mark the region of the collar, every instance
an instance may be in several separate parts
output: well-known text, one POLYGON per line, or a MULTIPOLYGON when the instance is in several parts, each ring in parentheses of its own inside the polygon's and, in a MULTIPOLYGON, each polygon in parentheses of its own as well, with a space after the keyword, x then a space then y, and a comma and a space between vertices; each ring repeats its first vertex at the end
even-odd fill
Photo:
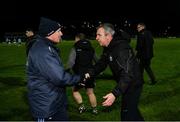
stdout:
POLYGON ((47 38, 40 36, 39 37, 40 39, 44 41, 47 45, 53 48, 58 52, 59 52, 59 47, 58 49, 55 45, 57 44, 53 42, 47 38))

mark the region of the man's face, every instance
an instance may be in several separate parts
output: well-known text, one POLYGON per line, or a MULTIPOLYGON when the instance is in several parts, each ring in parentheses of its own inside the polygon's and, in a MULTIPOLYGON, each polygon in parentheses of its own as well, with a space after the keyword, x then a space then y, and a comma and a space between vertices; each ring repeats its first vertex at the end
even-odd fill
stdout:
POLYGON ((26 31, 26 36, 29 37, 33 36, 34 35, 32 31, 26 31))
POLYGON ((140 25, 137 25, 137 31, 139 32, 144 29, 144 26, 140 25))
POLYGON ((105 32, 104 28, 99 28, 97 31, 96 35, 96 39, 99 43, 101 46, 107 47, 109 44, 111 40, 109 38, 110 34, 109 34, 105 32))
POLYGON ((75 42, 78 42, 80 39, 81 38, 75 37, 75 42))
POLYGON ((57 31, 52 34, 50 38, 51 38, 51 40, 55 43, 59 43, 61 39, 61 37, 63 34, 61 31, 61 29, 58 29, 57 31))

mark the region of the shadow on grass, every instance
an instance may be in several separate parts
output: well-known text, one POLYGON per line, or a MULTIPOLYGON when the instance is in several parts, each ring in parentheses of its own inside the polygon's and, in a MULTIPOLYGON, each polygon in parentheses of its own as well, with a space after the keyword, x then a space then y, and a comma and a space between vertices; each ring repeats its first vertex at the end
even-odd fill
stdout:
MULTIPOLYGON (((24 83, 20 83, 18 82, 23 82, 20 78, 16 78, 12 77, 14 78, 10 77, 12 78, 0 78, 1 82, 2 80, 4 85, 5 84, 0 90, 1 91, 5 90, 6 92, 6 90, 11 88, 19 90, 17 88, 21 87, 20 91, 19 91, 18 95, 20 95, 20 99, 14 99, 13 97, 8 100, 7 100, 9 104, 15 104, 12 106, 13 105, 9 105, 12 107, 8 107, 8 104, 5 105, 7 105, 2 111, 0 108, 0 121, 11 121, 9 120, 14 121, 27 120, 32 121, 32 117, 30 112, 28 100, 27 95, 27 91, 28 90, 24 89, 24 83), (23 104, 22 106, 16 107, 16 102, 19 106, 19 100, 23 101, 23 104), (15 82, 13 83, 8 83, 10 82, 15 82), (24 105, 25 102, 26 105, 24 105), (13 102, 10 101, 12 100, 13 102)), ((15 94, 13 93, 9 93, 10 95, 15 94)), ((2 99, 1 101, 3 101, 2 99)), ((3 97, 2 98, 3 100, 3 97)))
POLYGON ((144 104, 152 104, 156 102, 161 101, 168 99, 173 96, 175 96, 179 94, 180 94, 180 87, 176 88, 170 91, 166 91, 153 93, 148 95, 141 100, 141 103, 144 104))
POLYGON ((11 71, 13 69, 19 69, 20 68, 25 69, 25 64, 23 65, 11 65, 0 67, 0 71, 5 71, 10 70, 11 71))
POLYGON ((92 112, 92 108, 91 107, 87 105, 86 108, 86 110, 81 114, 79 114, 78 107, 76 105, 72 104, 68 106, 69 108, 68 113, 69 111, 69 116, 71 121, 95 121, 96 119, 96 117, 101 116, 103 116, 100 114, 108 114, 114 111, 115 110, 119 110, 120 112, 120 107, 119 103, 120 103, 119 99, 110 107, 104 107, 100 105, 97 106, 98 111, 98 115, 94 115, 92 112), (92 117, 94 118, 91 118, 92 117))
POLYGON ((4 84, 6 86, 8 86, 13 87, 11 86, 15 87, 20 86, 25 86, 26 82, 20 77, 0 77, 0 82, 4 84))
POLYGON ((7 112, 7 113, 0 114, 0 121, 11 121, 9 120, 14 121, 18 121, 23 120, 23 121, 27 120, 32 121, 33 119, 30 112, 27 111, 29 110, 22 108, 14 108, 8 111, 7 112))
POLYGON ((180 115, 179 117, 180 113, 180 109, 179 111, 163 111, 157 115, 156 115, 158 119, 159 117, 160 121, 179 121, 180 119, 180 115))
POLYGON ((89 119, 87 118, 82 115, 78 113, 79 114, 69 114, 69 117, 71 121, 87 121, 89 119))
MULTIPOLYGON (((23 93, 18 95, 21 95, 22 99, 20 100, 23 100, 23 104, 22 106, 16 107, 16 103, 17 102, 19 102, 19 101, 15 101, 13 102, 14 106, 12 107, 8 107, 8 103, 7 106, 3 111, 1 109, 0 112, 0 121, 21 121, 19 120, 27 121, 25 120, 31 121, 33 120, 30 110, 27 96, 27 92, 26 90, 22 90, 22 92, 20 93, 23 93), (26 105, 24 105, 25 102, 26 105)), ((12 100, 14 99, 12 98, 11 98, 12 100)), ((17 103, 18 104, 20 103, 17 103)))
POLYGON ((178 79, 180 75, 179 71, 176 72, 179 72, 171 76, 162 78, 157 80, 159 81, 156 83, 160 84, 164 84, 166 82, 168 85, 171 81, 172 84, 173 80, 174 80, 178 79))
POLYGON ((22 97, 24 101, 24 102, 28 107, 29 105, 28 99, 28 95, 27 91, 24 91, 22 97))
POLYGON ((85 115, 87 111, 83 112, 85 113, 79 114, 78 107, 78 106, 71 104, 69 104, 68 107, 68 112, 70 120, 77 121, 81 121, 79 120, 84 121, 89 119, 85 117, 87 116, 85 115))
POLYGON ((164 90, 163 92, 159 92, 153 93, 155 92, 150 93, 144 98, 141 100, 142 105, 143 104, 151 104, 155 102, 160 101, 167 99, 168 99, 173 96, 175 96, 179 94, 180 94, 180 88, 177 83, 177 82, 179 78, 180 74, 177 70, 177 73, 173 74, 174 75, 164 77, 160 79, 158 79, 157 84, 156 84, 151 87, 156 87, 156 85, 160 85, 160 86, 164 85, 166 86, 170 86, 174 89, 169 90, 165 89, 164 90))

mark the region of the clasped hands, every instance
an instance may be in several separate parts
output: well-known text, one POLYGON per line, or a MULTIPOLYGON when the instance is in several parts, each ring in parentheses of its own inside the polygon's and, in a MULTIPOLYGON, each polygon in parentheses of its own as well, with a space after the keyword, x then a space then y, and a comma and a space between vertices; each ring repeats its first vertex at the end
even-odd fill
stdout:
MULTIPOLYGON (((106 100, 102 103, 102 106, 111 106, 114 102, 116 98, 112 93, 109 93, 106 95, 102 97, 106 100)), ((84 87, 85 85, 86 80, 90 78, 90 74, 88 73, 84 74, 84 75, 81 79, 80 85, 84 87)))
POLYGON ((84 87, 87 80, 87 79, 91 78, 90 77, 89 73, 85 73, 87 74, 82 75, 79 83, 77 84, 80 86, 84 87))

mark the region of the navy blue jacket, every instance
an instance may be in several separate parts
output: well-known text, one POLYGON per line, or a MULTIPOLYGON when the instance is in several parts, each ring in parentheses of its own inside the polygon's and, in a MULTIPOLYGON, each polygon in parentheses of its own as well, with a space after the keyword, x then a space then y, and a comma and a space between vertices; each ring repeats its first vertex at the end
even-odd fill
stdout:
POLYGON ((28 94, 30 106, 32 111, 33 117, 38 118, 45 118, 50 116, 54 114, 58 111, 61 111, 66 110, 67 104, 66 91, 65 87, 68 85, 75 85, 80 79, 80 77, 75 75, 73 76, 70 74, 65 72, 63 66, 62 62, 58 54, 58 50, 57 49, 51 41, 45 38, 38 36, 37 37, 36 41, 33 45, 29 51, 27 62, 27 66, 28 94))

